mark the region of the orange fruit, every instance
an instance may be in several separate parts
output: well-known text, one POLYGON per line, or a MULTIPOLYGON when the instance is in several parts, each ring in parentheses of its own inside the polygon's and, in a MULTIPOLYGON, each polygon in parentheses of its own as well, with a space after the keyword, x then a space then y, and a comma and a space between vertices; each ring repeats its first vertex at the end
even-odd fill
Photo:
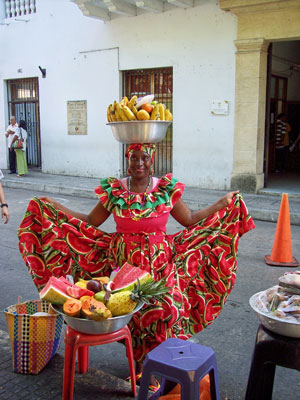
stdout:
POLYGON ((137 119, 140 120, 149 120, 150 118, 150 116, 148 112, 142 109, 138 111, 137 114, 137 119))
POLYGON ((142 104, 141 109, 142 109, 146 111, 151 115, 151 113, 153 110, 154 106, 149 103, 147 103, 143 105, 142 104))

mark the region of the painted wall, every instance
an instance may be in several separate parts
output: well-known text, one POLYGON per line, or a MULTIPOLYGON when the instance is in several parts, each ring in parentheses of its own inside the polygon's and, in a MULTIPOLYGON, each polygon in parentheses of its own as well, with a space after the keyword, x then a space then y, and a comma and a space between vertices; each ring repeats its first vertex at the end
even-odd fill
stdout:
MULTIPOLYGON (((5 79, 39 76, 41 126, 42 168, 44 172, 100 177, 119 174, 121 166, 120 145, 113 139, 110 128, 106 126, 106 105, 121 97, 120 70, 173 66, 174 103, 173 108, 174 119, 173 126, 174 141, 173 174, 188 185, 208 188, 229 189, 233 158, 234 102, 236 17, 220 10, 215 0, 196 1, 196 7, 187 10, 177 9, 160 14, 143 14, 136 17, 120 18, 105 22, 83 16, 78 7, 68 0, 45 0, 38 2, 37 13, 26 22, 3 20, 11 24, 0 26, 0 130, 5 131, 8 118, 5 102, 5 79), (67 135, 67 100, 87 100, 88 136, 67 135), (210 113, 212 100, 229 100, 229 112, 228 116, 214 116, 210 113), (43 80, 38 65, 47 69, 47 77, 43 80), (22 67, 22 74, 16 71, 22 67)), ((0 167, 6 168, 5 141, 1 134, 0 143, 0 167)))

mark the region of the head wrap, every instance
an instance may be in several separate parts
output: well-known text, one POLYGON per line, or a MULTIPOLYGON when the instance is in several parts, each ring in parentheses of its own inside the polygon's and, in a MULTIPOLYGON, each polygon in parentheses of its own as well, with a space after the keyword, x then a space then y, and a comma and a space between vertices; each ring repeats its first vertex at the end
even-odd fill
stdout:
POLYGON ((131 155, 134 151, 142 151, 149 155, 151 158, 152 162, 154 161, 156 145, 152 143, 135 143, 128 146, 128 147, 125 154, 126 158, 128 158, 129 159, 131 155))

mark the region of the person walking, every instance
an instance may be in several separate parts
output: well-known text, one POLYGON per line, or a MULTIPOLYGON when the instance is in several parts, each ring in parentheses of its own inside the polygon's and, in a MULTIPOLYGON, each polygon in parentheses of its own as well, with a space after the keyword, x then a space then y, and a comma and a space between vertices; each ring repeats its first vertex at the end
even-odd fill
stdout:
POLYGON ((24 120, 20 120, 18 125, 18 129, 16 130, 15 135, 11 143, 11 149, 15 150, 17 163, 18 177, 21 177, 28 173, 27 163, 26 159, 26 155, 27 133, 27 126, 25 121, 24 120), (23 141, 23 147, 19 149, 14 148, 14 144, 16 140, 23 141))
POLYGON ((8 205, 5 200, 5 196, 3 188, 1 182, 4 176, 1 170, 0 171, 0 200, 1 214, 1 218, 3 219, 5 218, 4 224, 7 224, 10 218, 10 214, 8 209, 8 205))
POLYGON ((10 124, 7 129, 5 135, 8 138, 7 143, 9 154, 9 166, 10 170, 9 174, 13 174, 16 173, 16 156, 15 152, 11 148, 11 144, 14 137, 15 133, 18 128, 18 124, 17 124, 15 116, 11 116, 10 119, 10 124))

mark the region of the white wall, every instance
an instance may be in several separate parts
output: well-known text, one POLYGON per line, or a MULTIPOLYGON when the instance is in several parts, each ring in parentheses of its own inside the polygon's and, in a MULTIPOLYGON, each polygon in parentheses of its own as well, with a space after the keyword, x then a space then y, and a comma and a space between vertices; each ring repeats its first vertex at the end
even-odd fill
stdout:
MULTIPOLYGON (((216 0, 197 1, 198 6, 187 10, 177 9, 159 14, 146 13, 135 17, 120 18, 105 22, 83 16, 77 6, 67 0, 39 0, 37 12, 28 23, 14 21, 8 26, 0 26, 0 78, 1 84, 6 79, 38 76, 40 85, 41 138, 42 148, 42 171, 74 175, 97 176, 118 175, 120 168, 120 146, 112 137, 110 130, 106 125, 106 106, 121 95, 119 70, 173 66, 173 108, 174 120, 173 124, 174 144, 173 171, 175 176, 191 186, 222 189, 229 188, 233 157, 235 54, 236 21, 234 16, 219 9, 216 0), (67 135, 67 119, 66 104, 68 100, 87 100, 88 118, 88 136, 67 135), (229 100, 229 116, 211 116, 210 104, 213 99, 229 100), (42 80, 38 65, 47 69, 47 77, 42 80), (17 74, 17 68, 23 68, 23 74, 17 74), (26 37, 29 43, 23 45, 26 37)), ((7 119, 4 106, 0 106, 0 129, 4 130, 7 119)), ((0 168, 6 164, 3 146, 4 140, 0 137, 0 168)), ((0 100, 3 105, 4 85, 0 90, 0 100)))

